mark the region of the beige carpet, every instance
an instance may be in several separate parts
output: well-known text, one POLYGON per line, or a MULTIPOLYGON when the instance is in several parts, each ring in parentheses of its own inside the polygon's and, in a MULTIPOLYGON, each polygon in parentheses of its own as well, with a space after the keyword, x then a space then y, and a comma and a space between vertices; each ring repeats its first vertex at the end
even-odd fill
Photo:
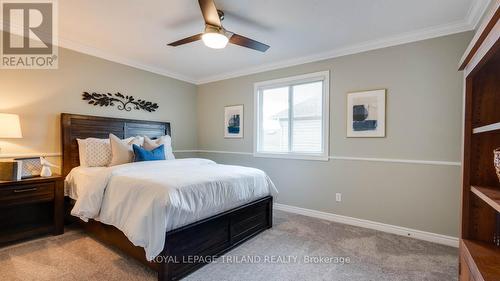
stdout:
MULTIPOLYGON (((457 280, 457 249, 435 244, 384 233, 276 211, 274 227, 256 237, 230 252, 225 259, 206 266, 187 277, 186 280, 353 280, 392 280, 397 281, 412 280, 433 280, 440 281, 457 280), (323 263, 309 263, 312 257, 324 257, 323 263), (341 263, 336 257, 349 258, 349 263, 341 263)), ((41 238, 0 249, 0 280, 156 280, 156 274, 134 261, 107 247, 77 230, 71 230, 61 236, 41 238)))

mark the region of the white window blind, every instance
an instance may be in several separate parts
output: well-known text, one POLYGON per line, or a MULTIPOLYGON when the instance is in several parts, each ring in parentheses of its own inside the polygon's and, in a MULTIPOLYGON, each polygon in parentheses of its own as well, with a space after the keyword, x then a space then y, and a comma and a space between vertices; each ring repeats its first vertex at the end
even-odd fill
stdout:
POLYGON ((328 160, 328 152, 329 86, 329 73, 328 71, 257 83, 255 85, 255 111, 256 120, 254 146, 254 156, 328 160))

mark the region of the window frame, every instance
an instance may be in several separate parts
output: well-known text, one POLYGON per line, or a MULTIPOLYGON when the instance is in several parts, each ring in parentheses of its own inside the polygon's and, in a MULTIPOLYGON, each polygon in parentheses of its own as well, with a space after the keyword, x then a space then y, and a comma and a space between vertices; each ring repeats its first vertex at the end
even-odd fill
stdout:
MULTIPOLYGON (((329 161, 329 113, 330 105, 329 101, 330 91, 330 71, 320 71, 306 74, 277 79, 254 83, 254 123, 253 146, 253 156, 256 157, 294 159, 310 160, 329 161), (300 152, 295 152, 291 151, 292 147, 291 139, 293 134, 293 120, 289 124, 289 152, 260 151, 259 148, 261 140, 261 131, 260 126, 262 122, 262 92, 267 89, 289 86, 289 97, 293 96, 291 86, 315 82, 323 81, 322 102, 322 153, 300 152)), ((293 100, 289 98, 289 114, 293 116, 293 100)))

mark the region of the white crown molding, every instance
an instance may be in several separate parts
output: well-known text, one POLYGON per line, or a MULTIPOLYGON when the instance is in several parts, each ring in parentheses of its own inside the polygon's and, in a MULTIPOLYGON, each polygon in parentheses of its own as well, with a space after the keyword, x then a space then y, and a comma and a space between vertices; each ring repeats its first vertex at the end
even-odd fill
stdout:
POLYGON ((448 236, 409 228, 398 226, 367 220, 361 219, 314 210, 276 203, 274 203, 274 209, 287 212, 322 219, 338 223, 346 224, 361 227, 398 235, 417 239, 454 247, 458 247, 459 241, 457 237, 448 236))
MULTIPOLYGON (((107 60, 175 79, 198 85, 257 73, 267 71, 308 63, 354 54, 428 39, 459 33, 472 30, 476 28, 490 1, 491 0, 473 0, 465 19, 463 20, 410 32, 400 34, 376 40, 368 41, 353 45, 335 49, 325 52, 292 59, 275 62, 256 67, 244 69, 233 72, 228 72, 212 76, 205 77, 198 79, 159 67, 142 63, 138 61, 115 55, 113 53, 105 51, 77 42, 72 41, 59 37, 59 46, 65 48, 107 60)), ((13 27, 14 33, 20 35, 19 28, 13 27)))
MULTIPOLYGON (((142 70, 157 74, 163 76, 179 80, 193 84, 197 84, 196 80, 184 75, 180 74, 161 68, 141 63, 137 61, 119 56, 87 45, 82 43, 73 41, 59 37, 57 41, 57 46, 106 60, 124 65, 129 66, 133 68, 142 70)), ((24 36, 23 28, 20 26, 11 24, 9 27, 9 31, 13 34, 20 36, 24 36)), ((0 30, 4 31, 3 30, 3 24, 4 22, 2 18, 0 21, 0 30)))
POLYGON ((244 69, 233 72, 229 72, 208 77, 197 80, 196 84, 199 85, 258 73, 268 71, 329 59, 394 46, 425 40, 472 30, 476 29, 491 0, 473 0, 464 20, 458 21, 410 32, 405 33, 376 40, 368 41, 353 45, 317 54, 267 64, 257 67, 244 69))
POLYGON ((477 28, 491 1, 492 0, 473 0, 470 7, 466 17, 466 21, 472 28, 472 29, 476 30, 477 28))
POLYGON ((467 77, 476 67, 482 60, 482 59, 487 53, 494 45, 497 41, 500 35, 500 22, 496 22, 496 24, 486 33, 489 22, 492 20, 496 12, 500 7, 500 0, 496 0, 495 4, 485 17, 485 20, 483 21, 471 42, 467 48, 460 62, 459 67, 464 70, 464 77, 467 77), (477 50, 472 53, 472 51, 478 42, 481 41, 477 50), (484 35, 487 35, 484 39, 479 38, 484 35), (473 55, 469 58, 468 57, 469 55, 473 55))
POLYGON ((198 85, 254 74, 298 65, 355 54, 414 42, 463 32, 473 30, 472 26, 465 20, 423 29, 416 31, 401 34, 376 40, 368 41, 342 48, 335 49, 330 51, 302 57, 262 65, 257 67, 244 69, 233 72, 229 72, 201 79, 197 80, 198 85))
POLYGON ((171 78, 179 80, 193 84, 198 84, 197 80, 187 76, 180 74, 161 68, 154 66, 141 63, 137 61, 115 55, 87 45, 81 43, 68 40, 67 39, 59 38, 59 46, 68 49, 89 55, 135 68, 171 78))

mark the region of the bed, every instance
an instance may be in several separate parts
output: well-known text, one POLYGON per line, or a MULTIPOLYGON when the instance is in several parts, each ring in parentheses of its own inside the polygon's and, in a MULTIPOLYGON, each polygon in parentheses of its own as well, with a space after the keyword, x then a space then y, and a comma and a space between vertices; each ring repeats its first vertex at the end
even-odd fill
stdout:
MULTIPOLYGON (((272 227, 272 205, 273 199, 270 194, 253 194, 252 201, 232 201, 223 208, 214 210, 210 213, 200 209, 200 214, 211 214, 207 217, 199 216, 196 220, 192 218, 175 223, 168 223, 164 226, 155 222, 149 222, 150 227, 164 227, 164 242, 159 250, 160 254, 153 258, 145 253, 156 253, 145 247, 136 246, 129 240, 130 232, 126 234, 116 227, 106 223, 106 219, 99 218, 99 220, 89 219, 85 222, 78 220, 86 231, 104 243, 116 248, 154 270, 158 273, 158 280, 177 280, 183 277, 219 256, 261 232, 272 227)), ((63 161, 62 172, 65 177, 79 168, 79 154, 76 138, 107 138, 111 132, 121 138, 140 135, 154 138, 164 135, 171 135, 170 123, 112 118, 70 114, 62 113, 61 118, 63 161)), ((215 164, 209 160, 197 159, 187 159, 183 160, 165 161, 157 165, 164 165, 163 169, 178 172, 178 179, 186 178, 186 167, 198 167, 195 171, 203 171, 207 174, 214 172, 215 164)), ((114 189, 124 186, 125 175, 131 178, 133 175, 125 174, 137 169, 137 165, 132 169, 125 164, 113 171, 114 189), (122 175, 122 182, 118 181, 122 175)), ((151 171, 154 163, 136 163, 144 170, 145 179, 153 177, 147 175, 147 171, 151 171)), ((68 197, 65 200, 68 212, 74 207, 75 201, 68 197)), ((144 182, 153 186, 154 182, 144 182)))

